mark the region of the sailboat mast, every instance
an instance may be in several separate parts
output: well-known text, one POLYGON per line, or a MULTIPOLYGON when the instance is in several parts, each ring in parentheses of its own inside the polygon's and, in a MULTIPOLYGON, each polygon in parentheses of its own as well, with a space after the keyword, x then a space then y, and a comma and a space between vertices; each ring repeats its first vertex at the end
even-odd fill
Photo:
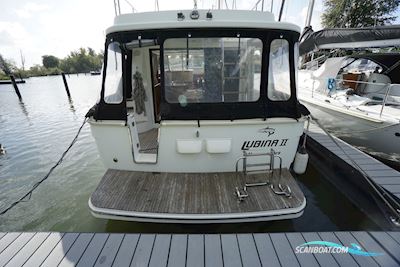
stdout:
POLYGON ((306 28, 311 26, 311 22, 313 10, 315 2, 315 0, 310 0, 309 3, 307 14, 306 18, 305 25, 306 28))
POLYGON ((278 21, 281 21, 282 16, 285 3, 285 0, 282 0, 280 9, 278 21))

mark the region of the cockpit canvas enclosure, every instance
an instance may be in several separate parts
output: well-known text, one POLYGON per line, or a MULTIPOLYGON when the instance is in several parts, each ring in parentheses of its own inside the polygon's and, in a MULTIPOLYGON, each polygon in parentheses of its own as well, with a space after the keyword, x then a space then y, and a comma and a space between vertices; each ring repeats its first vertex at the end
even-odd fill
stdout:
POLYGON ((304 111, 297 99, 296 88, 296 72, 298 31, 287 29, 275 29, 210 27, 208 28, 169 28, 145 30, 117 31, 109 33, 106 38, 102 90, 100 99, 93 111, 93 118, 97 120, 126 120, 126 100, 132 97, 134 68, 132 70, 132 49, 148 46, 158 46, 160 58, 160 83, 161 89, 160 110, 161 120, 234 120, 239 119, 285 117, 298 119, 304 111), (112 97, 106 91, 112 83, 116 89, 112 97), (114 70, 120 68, 121 72, 116 74, 114 70))

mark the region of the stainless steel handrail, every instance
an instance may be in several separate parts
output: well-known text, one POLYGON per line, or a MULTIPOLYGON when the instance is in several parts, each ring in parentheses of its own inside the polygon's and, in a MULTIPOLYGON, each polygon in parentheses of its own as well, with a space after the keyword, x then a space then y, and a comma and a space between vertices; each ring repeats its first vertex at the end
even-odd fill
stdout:
POLYGON ((239 162, 243 160, 242 167, 242 171, 245 176, 250 172, 267 172, 271 173, 271 178, 274 179, 274 172, 275 158, 278 158, 279 162, 279 174, 278 181, 274 183, 274 181, 270 182, 269 179, 263 182, 247 183, 246 181, 242 191, 237 187, 235 187, 235 194, 237 197, 239 202, 250 196, 249 195, 246 188, 252 187, 265 186, 269 186, 274 193, 278 195, 283 195, 290 198, 291 196, 291 188, 287 185, 283 186, 280 182, 282 177, 282 157, 278 156, 276 152, 272 148, 270 153, 255 153, 243 151, 243 156, 238 158, 235 165, 236 175, 238 175, 239 171, 239 162), (270 156, 270 161, 266 163, 261 163, 247 164, 247 157, 255 157, 258 156, 270 156), (269 171, 268 169, 262 170, 247 170, 247 167, 255 167, 257 166, 269 166, 269 171), (280 189, 276 190, 275 184, 280 189))
POLYGON ((313 59, 310 61, 303 63, 302 67, 303 66, 307 66, 306 67, 310 66, 312 67, 316 65, 317 69, 320 65, 320 61, 324 60, 327 57, 324 55, 322 55, 318 57, 314 59, 313 59))
POLYGON ((390 84, 387 89, 386 92, 382 105, 382 107, 380 113, 380 117, 382 117, 383 111, 386 104, 389 93, 391 89, 392 85, 390 84))

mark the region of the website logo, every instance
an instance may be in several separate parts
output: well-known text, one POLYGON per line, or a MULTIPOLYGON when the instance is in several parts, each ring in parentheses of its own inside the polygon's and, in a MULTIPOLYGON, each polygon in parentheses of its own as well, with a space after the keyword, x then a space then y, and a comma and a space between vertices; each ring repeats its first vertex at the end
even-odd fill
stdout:
POLYGON ((312 253, 316 254, 337 253, 337 254, 344 253, 349 253, 354 255, 371 257, 384 255, 384 253, 374 252, 369 252, 365 251, 358 245, 354 243, 351 243, 351 247, 347 247, 333 242, 321 241, 310 241, 312 242, 307 242, 300 245, 295 248, 295 253, 312 253))

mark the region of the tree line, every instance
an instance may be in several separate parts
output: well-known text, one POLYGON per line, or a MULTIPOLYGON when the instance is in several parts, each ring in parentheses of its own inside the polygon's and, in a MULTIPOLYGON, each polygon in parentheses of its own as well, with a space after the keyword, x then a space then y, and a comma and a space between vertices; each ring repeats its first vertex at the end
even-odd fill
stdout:
POLYGON ((89 48, 81 48, 75 51, 72 51, 66 58, 61 59, 52 55, 42 55, 42 65, 38 64, 34 65, 28 69, 24 68, 23 63, 20 69, 14 62, 6 59, 0 54, 0 79, 9 79, 10 74, 23 78, 36 76, 57 75, 62 73, 60 72, 71 73, 86 73, 92 71, 97 71, 101 69, 103 61, 103 51, 96 53, 92 48, 88 47, 89 48))
POLYGON ((389 25, 396 21, 395 13, 400 3, 400 0, 351 0, 353 1, 345 0, 325 0, 323 1, 325 9, 322 15, 322 25, 326 28, 357 28, 377 26, 389 25))

